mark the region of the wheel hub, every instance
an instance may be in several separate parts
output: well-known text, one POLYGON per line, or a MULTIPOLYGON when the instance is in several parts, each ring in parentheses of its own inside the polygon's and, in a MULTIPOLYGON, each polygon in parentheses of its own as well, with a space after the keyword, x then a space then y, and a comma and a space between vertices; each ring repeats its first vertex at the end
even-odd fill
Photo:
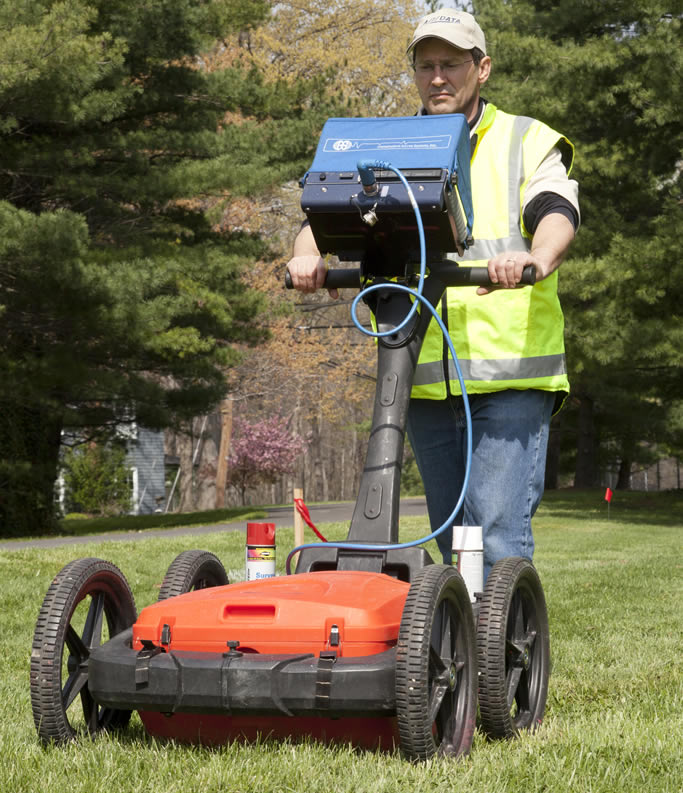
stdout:
POLYGON ((455 663, 451 663, 449 670, 448 683, 450 690, 453 691, 455 690, 457 682, 457 669, 455 663))
POLYGON ((531 667, 531 656, 530 643, 526 641, 524 642, 510 642, 507 653, 508 662, 511 666, 527 670, 531 667))
POLYGON ((524 649, 522 656, 522 663, 525 670, 529 670, 531 660, 530 655, 528 644, 524 649))

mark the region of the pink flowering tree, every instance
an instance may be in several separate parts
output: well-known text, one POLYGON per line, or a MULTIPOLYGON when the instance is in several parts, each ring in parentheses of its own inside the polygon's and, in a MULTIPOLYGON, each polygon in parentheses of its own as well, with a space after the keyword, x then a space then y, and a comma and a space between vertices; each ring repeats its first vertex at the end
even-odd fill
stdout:
POLYGON ((299 436, 290 432, 287 419, 280 415, 252 423, 245 420, 236 420, 234 424, 235 433, 228 458, 228 470, 227 483, 236 489, 240 494, 242 504, 245 504, 245 490, 258 484, 274 482, 281 475, 292 471, 297 458, 305 450, 305 441, 299 436))

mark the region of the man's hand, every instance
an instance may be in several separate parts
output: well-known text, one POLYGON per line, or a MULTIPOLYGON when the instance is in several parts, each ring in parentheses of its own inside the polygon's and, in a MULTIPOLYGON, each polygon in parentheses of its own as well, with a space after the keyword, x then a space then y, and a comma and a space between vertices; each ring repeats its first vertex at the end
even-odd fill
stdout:
MULTIPOLYGON (((293 255, 287 266, 291 277, 293 288, 304 293, 311 293, 323 287, 327 276, 327 264, 318 251, 310 226, 306 223, 301 229, 294 243, 293 255)), ((329 295, 335 300, 338 296, 338 289, 329 289, 329 295)))
MULTIPOLYGON (((496 288, 504 288, 509 289, 514 288, 520 283, 524 268, 528 265, 535 265, 538 281, 542 276, 542 268, 540 263, 534 255, 525 251, 514 251, 500 254, 489 261, 488 266, 489 277, 496 288)), ((493 291, 493 287, 479 287, 476 294, 485 295, 493 291)))
MULTIPOLYGON (((514 288, 520 282, 524 266, 533 265, 536 270, 536 282, 540 281, 547 277, 559 267, 574 237, 574 226, 563 214, 552 213, 542 218, 533 237, 531 251, 508 251, 500 254, 488 261, 488 270, 491 281, 500 288, 514 288)), ((476 294, 485 295, 492 291, 490 287, 479 287, 476 294)))
MULTIPOLYGON (((328 268, 323 258, 315 254, 294 256, 288 263, 287 267, 291 276, 293 288, 305 293, 312 293, 323 287, 327 276, 328 268)), ((339 295, 337 289, 329 289, 329 293, 332 298, 336 299, 339 295)))

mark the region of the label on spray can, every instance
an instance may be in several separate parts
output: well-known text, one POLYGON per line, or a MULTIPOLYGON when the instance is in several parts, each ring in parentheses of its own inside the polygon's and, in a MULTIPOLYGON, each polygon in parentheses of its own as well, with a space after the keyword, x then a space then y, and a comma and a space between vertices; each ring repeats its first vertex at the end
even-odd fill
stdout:
POLYGON ((271 578, 275 576, 275 524, 269 523, 247 523, 247 538, 245 572, 247 581, 271 578))

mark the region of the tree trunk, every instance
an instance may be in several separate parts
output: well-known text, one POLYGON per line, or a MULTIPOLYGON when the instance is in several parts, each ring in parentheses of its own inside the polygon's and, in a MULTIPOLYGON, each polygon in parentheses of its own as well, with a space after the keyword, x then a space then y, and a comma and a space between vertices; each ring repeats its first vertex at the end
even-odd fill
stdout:
POLYGON ((575 479, 575 487, 594 487, 599 485, 597 459, 597 440, 594 416, 594 401, 589 397, 584 395, 580 397, 578 420, 578 440, 575 479))
POLYGON ((0 461, 0 536, 26 536, 42 534, 54 528, 56 521, 54 506, 54 485, 57 477, 61 434, 61 415, 52 411, 5 401, 0 403, 0 447, 2 454, 0 461))
POLYGON ((630 481, 632 462, 630 458, 622 458, 620 462, 617 481, 614 489, 622 490, 626 490, 630 489, 630 481))

